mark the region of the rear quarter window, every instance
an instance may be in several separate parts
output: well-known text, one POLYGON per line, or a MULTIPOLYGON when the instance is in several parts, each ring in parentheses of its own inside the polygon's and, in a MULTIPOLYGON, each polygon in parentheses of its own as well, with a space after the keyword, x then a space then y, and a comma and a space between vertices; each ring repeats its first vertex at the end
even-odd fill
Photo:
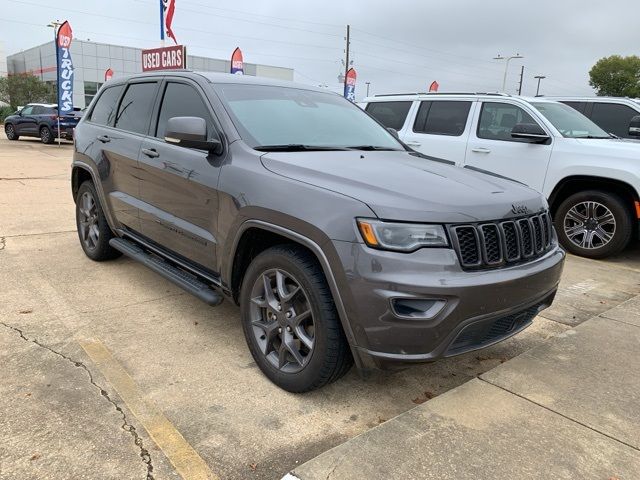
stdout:
POLYGON ((368 113, 381 123, 388 128, 392 128, 396 130, 402 130, 412 103, 411 101, 398 101, 396 102, 377 102, 368 104, 365 110, 368 113))
POLYGON ((90 114, 89 121, 101 125, 110 126, 114 125, 117 106, 117 102, 124 88, 124 85, 117 85, 103 90, 90 114))

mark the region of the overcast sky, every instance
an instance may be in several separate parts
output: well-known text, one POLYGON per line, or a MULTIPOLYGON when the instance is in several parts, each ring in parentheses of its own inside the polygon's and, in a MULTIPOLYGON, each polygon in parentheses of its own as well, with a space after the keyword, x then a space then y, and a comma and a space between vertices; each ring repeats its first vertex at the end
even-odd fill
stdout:
MULTIPOLYGON (((588 71, 599 58, 613 54, 639 54, 640 40, 636 0, 611 0, 604 2, 577 0, 498 1, 460 0, 371 0, 363 1, 325 0, 318 2, 278 0, 176 0, 176 14, 173 27, 179 42, 186 45, 190 54, 227 59, 237 45, 243 50, 245 61, 295 68, 297 82, 325 85, 334 90, 339 90, 337 76, 343 69, 345 24, 352 25, 352 58, 358 74, 357 94, 360 99, 366 91, 365 82, 371 82, 371 93, 425 91, 433 79, 440 83, 442 91, 495 91, 501 89, 505 62, 491 59, 498 54, 505 56, 521 53, 525 59, 511 61, 506 91, 516 94, 521 65, 525 66, 523 94, 535 94, 536 82, 533 75, 547 75, 540 92, 549 95, 586 95, 594 93, 588 84, 588 71)), ((54 33, 44 26, 53 19, 69 20, 77 38, 115 44, 149 48, 159 46, 159 9, 157 0, 0 0, 0 38, 8 55, 48 41, 54 33)))

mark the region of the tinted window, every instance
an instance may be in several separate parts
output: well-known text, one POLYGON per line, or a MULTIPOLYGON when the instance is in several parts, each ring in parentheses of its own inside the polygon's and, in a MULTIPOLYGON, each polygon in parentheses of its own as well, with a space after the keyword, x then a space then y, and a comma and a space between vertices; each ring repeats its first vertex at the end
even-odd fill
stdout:
POLYGON ((563 103, 573 108, 579 112, 584 114, 585 113, 586 103, 584 102, 564 101, 560 102, 563 103))
POLYGON ((402 102, 385 102, 369 103, 365 110, 387 128, 392 128, 400 131, 404 125, 407 115, 411 106, 412 102, 408 101, 402 102))
POLYGON ((610 103, 594 103, 591 120, 608 133, 612 133, 620 137, 629 138, 628 130, 631 119, 640 113, 633 109, 625 105, 610 103))
POLYGON ((41 115, 45 113, 45 107, 39 106, 34 106, 32 111, 31 114, 36 115, 41 115))
POLYGON ((503 103, 483 102, 478 129, 477 136, 484 139, 508 141, 522 141, 524 140, 512 138, 511 133, 514 126, 519 123, 525 123, 538 124, 529 114, 519 107, 514 105, 503 103))
POLYGON ((112 126, 114 122, 117 105, 117 101, 124 87, 123 85, 120 85, 112 87, 106 88, 101 94, 96 104, 91 113, 90 120, 91 121, 98 124, 112 126))
POLYGON ((413 130, 417 133, 421 133, 441 135, 460 136, 464 132, 469 112, 471 106, 471 102, 465 101, 425 101, 421 103, 413 130))
POLYGON ((126 92, 120 103, 115 125, 116 128, 132 132, 146 134, 148 129, 149 120, 155 98, 157 87, 157 82, 151 83, 136 83, 129 85, 126 92))
POLYGON ((158 125, 156 131, 156 137, 163 139, 168 119, 174 117, 188 116, 204 118, 207 122, 207 133, 212 132, 213 124, 208 110, 201 95, 191 86, 180 83, 169 83, 166 87, 159 116, 158 125))
POLYGON ((24 115, 31 115, 33 112, 34 107, 32 106, 27 106, 21 110, 21 114, 24 115))

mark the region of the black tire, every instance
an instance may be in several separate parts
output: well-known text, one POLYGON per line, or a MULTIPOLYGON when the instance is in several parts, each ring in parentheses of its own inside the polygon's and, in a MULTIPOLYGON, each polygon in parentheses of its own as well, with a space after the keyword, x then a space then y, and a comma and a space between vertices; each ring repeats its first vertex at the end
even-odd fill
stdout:
POLYGON ((630 242, 633 230, 633 225, 631 211, 620 197, 612 193, 595 190, 590 190, 573 194, 562 202, 555 213, 554 222, 559 239, 564 248, 575 255, 596 259, 602 259, 620 253, 630 242), (581 225, 586 228, 586 232, 598 232, 591 235, 593 245, 588 249, 589 240, 586 233, 580 233, 581 225), (589 215, 586 205, 596 205, 589 215), (578 220, 575 214, 579 214, 578 220), (582 217, 587 217, 585 221, 582 217))
POLYGON ((5 130, 5 136, 6 134, 8 140, 14 141, 19 139, 19 135, 16 133, 15 128, 12 124, 5 124, 4 128, 5 130))
POLYGON ((122 253, 112 248, 109 244, 109 240, 114 236, 108 224, 92 181, 86 181, 81 184, 76 196, 76 222, 79 239, 84 252, 90 258, 95 261, 105 261, 120 257, 122 253), (93 200, 94 207, 89 209, 85 203, 87 196, 93 200), (95 237, 89 234, 89 230, 93 231, 95 237), (82 211, 87 210, 88 215, 82 211), (90 216, 90 220, 86 219, 90 216))
MULTIPOLYGON (((315 257, 304 249, 296 245, 277 245, 259 254, 249 266, 243 280, 240 295, 241 316, 245 337, 252 356, 263 373, 274 383, 286 391, 297 393, 307 392, 319 388, 340 378, 349 370, 353 362, 348 343, 343 332, 333 298, 322 270, 315 257), (291 276, 299 287, 297 301, 302 297, 312 314, 311 320, 313 324, 313 349, 307 352, 303 366, 291 360, 287 365, 293 365, 301 370, 294 372, 288 372, 281 368, 274 366, 259 344, 260 328, 253 325, 256 314, 266 316, 268 307, 256 306, 253 295, 257 283, 265 279, 262 276, 274 271, 283 272, 291 276)), ((278 333, 274 332, 273 337, 275 342, 283 339, 284 332, 278 333)), ((278 288, 271 292, 279 295, 278 288)), ((303 345, 299 340, 295 340, 299 346, 303 345)), ((295 312, 294 321, 300 312, 295 312)), ((276 352, 271 350, 272 357, 276 352)))
POLYGON ((46 126, 42 126, 39 131, 40 135, 41 142, 44 144, 50 144, 54 143, 55 139, 53 133, 50 128, 46 126))

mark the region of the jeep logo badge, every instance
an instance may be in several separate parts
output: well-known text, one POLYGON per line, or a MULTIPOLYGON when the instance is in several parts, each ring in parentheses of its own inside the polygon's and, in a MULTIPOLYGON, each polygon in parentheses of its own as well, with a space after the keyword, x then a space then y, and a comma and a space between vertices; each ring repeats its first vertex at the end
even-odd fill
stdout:
POLYGON ((512 209, 511 209, 514 214, 525 214, 529 213, 529 208, 524 205, 512 204, 512 209))

